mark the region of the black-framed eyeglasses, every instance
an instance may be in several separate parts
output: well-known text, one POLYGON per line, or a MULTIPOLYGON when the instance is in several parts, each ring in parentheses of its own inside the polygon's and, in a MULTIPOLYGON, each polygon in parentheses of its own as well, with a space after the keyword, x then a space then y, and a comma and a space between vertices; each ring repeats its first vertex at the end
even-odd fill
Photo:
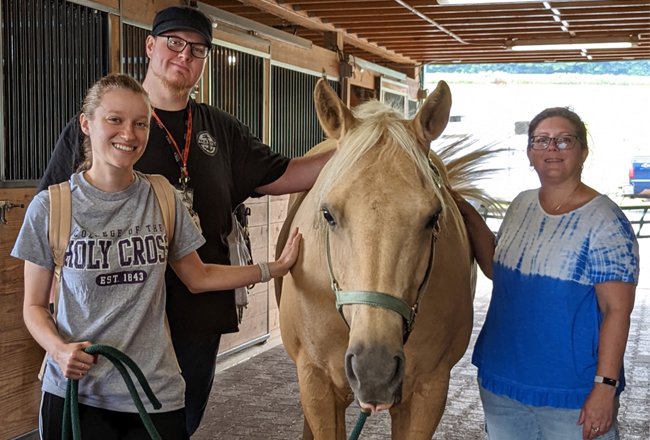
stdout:
POLYGON ((546 150, 552 144, 550 143, 555 143, 557 149, 562 150, 568 150, 574 148, 580 141, 577 136, 573 135, 564 135, 553 137, 541 135, 542 136, 531 136, 529 140, 529 145, 532 149, 537 150, 546 150))
POLYGON ((180 37, 167 35, 162 35, 159 37, 167 38, 167 48, 174 52, 181 53, 185 48, 188 44, 190 47, 190 51, 194 57, 204 59, 207 57, 212 47, 202 43, 197 43, 189 42, 180 37))

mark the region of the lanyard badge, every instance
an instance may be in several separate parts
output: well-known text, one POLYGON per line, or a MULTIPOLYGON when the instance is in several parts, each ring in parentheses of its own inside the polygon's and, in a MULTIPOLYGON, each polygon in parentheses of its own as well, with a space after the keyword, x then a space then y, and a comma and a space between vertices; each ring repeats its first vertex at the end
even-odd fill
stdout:
POLYGON ((171 147, 175 158, 180 168, 180 175, 178 185, 174 186, 182 201, 200 232, 201 232, 200 220, 198 214, 193 209, 193 189, 188 187, 188 183, 190 179, 189 172, 187 166, 187 162, 189 155, 192 131, 192 108, 188 105, 187 113, 188 117, 186 125, 185 144, 182 152, 174 138, 158 116, 155 111, 152 111, 152 115, 160 128, 166 133, 166 138, 171 147))

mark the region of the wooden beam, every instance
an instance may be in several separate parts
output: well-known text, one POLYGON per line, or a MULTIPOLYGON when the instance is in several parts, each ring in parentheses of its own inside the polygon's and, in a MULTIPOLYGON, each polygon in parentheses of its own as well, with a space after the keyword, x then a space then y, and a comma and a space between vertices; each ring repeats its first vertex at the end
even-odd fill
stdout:
POLYGON ((383 10, 406 10, 403 7, 391 0, 391 1, 370 2, 364 1, 353 1, 345 2, 343 7, 342 3, 322 2, 318 2, 306 4, 303 3, 291 5, 293 9, 299 11, 315 11, 324 12, 322 11, 351 10, 372 10, 376 11, 380 9, 383 10))
MULTIPOLYGON (((311 29, 317 29, 321 31, 332 31, 336 32, 342 30, 333 26, 321 22, 319 19, 308 17, 303 13, 297 12, 272 0, 239 0, 244 4, 249 5, 277 16, 303 27, 311 29)), ((347 33, 344 37, 345 43, 362 49, 370 53, 376 54, 390 61, 402 64, 416 64, 418 63, 414 60, 389 50, 377 44, 353 34, 347 33)))
MULTIPOLYGON (((277 2, 278 4, 294 6, 304 5, 317 3, 336 4, 343 5, 341 4, 346 4, 349 2, 346 0, 278 0, 277 2)), ((386 3, 386 1, 379 1, 373 3, 386 3)))

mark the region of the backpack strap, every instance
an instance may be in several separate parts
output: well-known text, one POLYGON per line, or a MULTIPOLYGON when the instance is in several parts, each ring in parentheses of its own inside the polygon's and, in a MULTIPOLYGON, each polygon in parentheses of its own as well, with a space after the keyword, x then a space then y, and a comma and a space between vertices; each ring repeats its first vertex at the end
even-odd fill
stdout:
MULTIPOLYGON (((69 242, 71 225, 72 207, 70 186, 68 181, 49 186, 48 189, 50 200, 48 234, 49 243, 53 256, 55 266, 54 269, 54 277, 51 290, 50 299, 53 304, 53 315, 55 320, 57 314, 62 268, 64 261, 65 252, 69 242)), ((42 363, 38 376, 39 379, 42 380, 46 364, 47 354, 42 363)))
POLYGON ((145 176, 150 183, 153 189, 163 216, 163 221, 166 229, 168 246, 172 242, 175 228, 176 203, 175 202, 175 190, 164 176, 156 174, 146 174, 145 176))
POLYGON ((54 260, 54 283, 53 290, 55 314, 58 301, 58 293, 65 252, 69 242, 71 225, 72 206, 71 199, 71 192, 69 183, 68 181, 52 185, 48 189, 50 198, 49 217, 49 242, 52 252, 54 260))

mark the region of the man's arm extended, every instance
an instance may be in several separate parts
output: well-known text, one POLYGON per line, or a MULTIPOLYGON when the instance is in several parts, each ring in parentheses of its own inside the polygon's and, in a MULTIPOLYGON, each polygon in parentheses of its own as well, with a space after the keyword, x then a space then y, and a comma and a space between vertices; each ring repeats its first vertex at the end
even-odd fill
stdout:
POLYGON ((309 190, 313 185, 321 170, 333 154, 335 150, 330 150, 324 152, 306 156, 291 159, 287 168, 283 175, 275 181, 269 184, 256 188, 256 192, 269 195, 278 195, 299 192, 309 190))

